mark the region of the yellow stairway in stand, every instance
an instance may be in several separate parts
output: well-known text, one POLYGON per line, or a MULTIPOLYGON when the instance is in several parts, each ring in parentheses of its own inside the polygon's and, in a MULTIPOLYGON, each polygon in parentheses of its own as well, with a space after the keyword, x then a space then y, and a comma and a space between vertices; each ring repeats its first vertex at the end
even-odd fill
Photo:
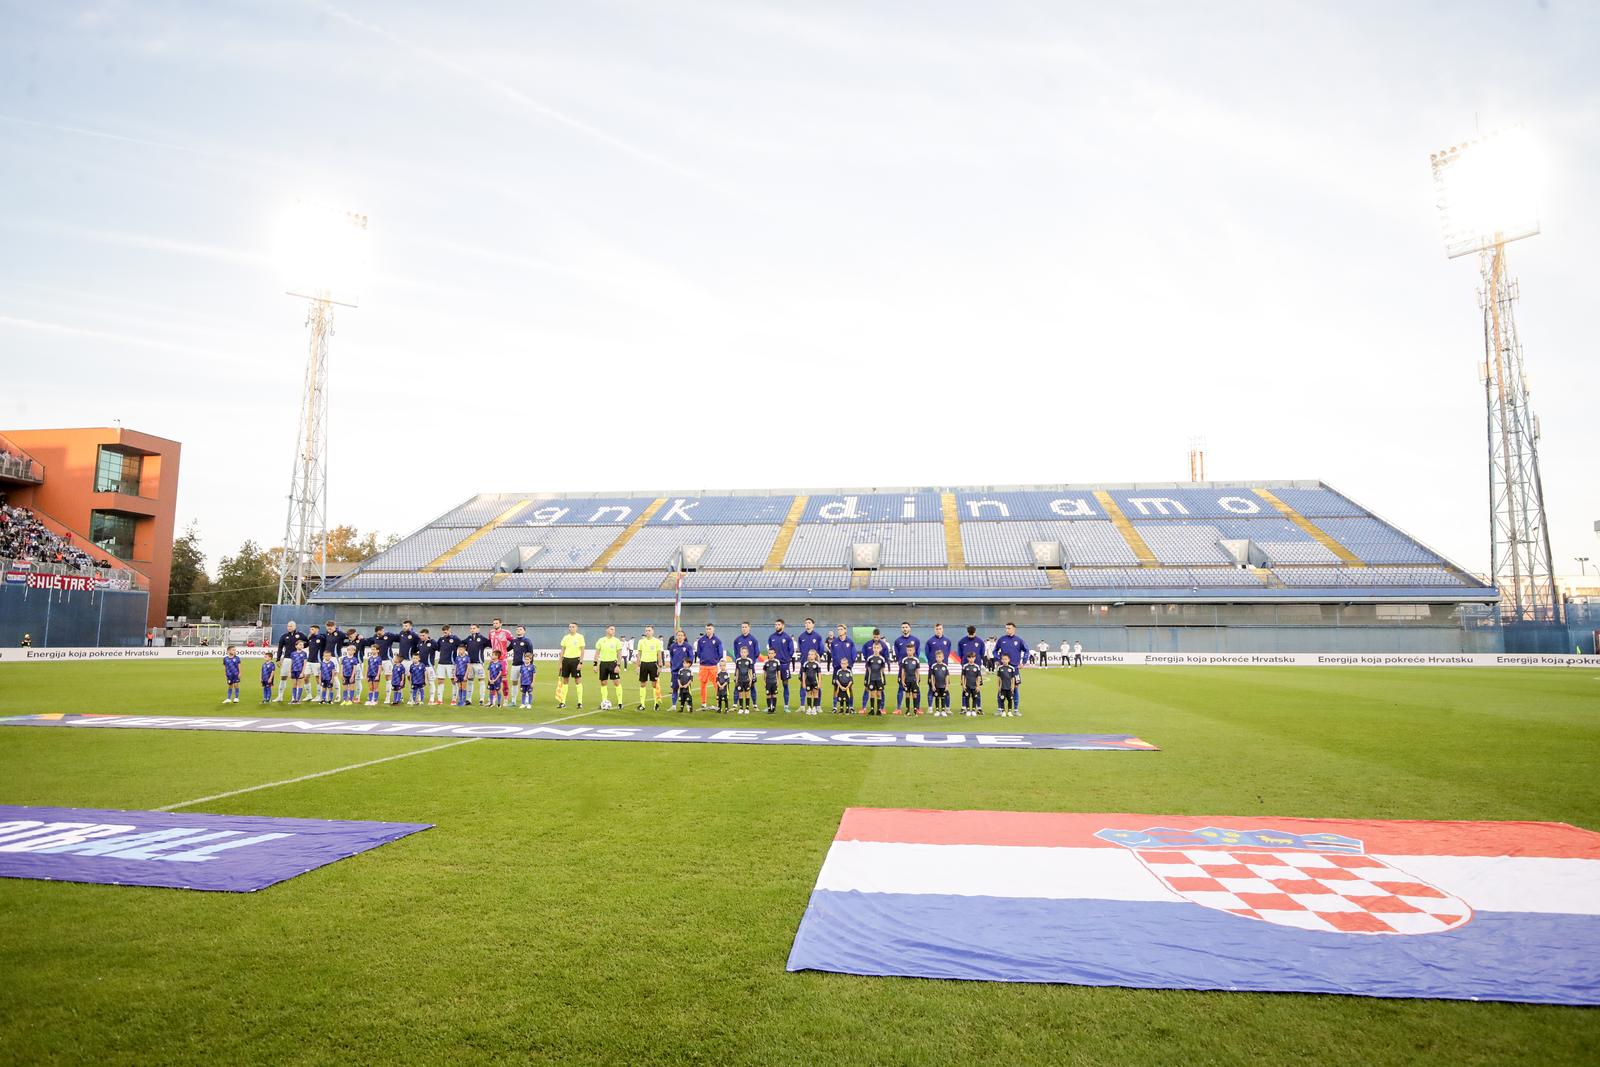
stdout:
POLYGON ((1051 589, 1067 589, 1071 588, 1070 582, 1066 570, 1062 568, 1051 568, 1046 571, 1051 589))
POLYGON ((1270 504, 1305 533, 1339 558, 1341 562, 1350 567, 1365 567, 1366 563, 1360 559, 1346 547, 1280 499, 1267 488, 1255 488, 1255 494, 1270 504))
POLYGON ((964 549, 960 533, 959 515, 956 497, 953 493, 941 493, 944 538, 947 552, 947 567, 953 569, 964 569, 966 565, 964 557, 964 549))
POLYGON ((421 568, 421 572, 435 572, 459 554, 493 530, 533 504, 533 499, 518 501, 495 518, 443 553, 421 568))
POLYGON ((1158 559, 1107 491, 1095 490, 1094 495, 1108 517, 1135 555, 1141 566, 1153 567, 1160 566, 1158 559))
POLYGON ((1265 585, 1272 588, 1285 588, 1284 583, 1269 568, 1251 567, 1250 571, 1265 585))
POLYGON ((796 531, 809 499, 807 495, 796 495, 765 562, 764 570, 776 570, 780 569, 796 531))
POLYGON ((626 543, 644 527, 665 502, 665 498, 657 498, 640 513, 597 558, 590 568, 591 572, 603 571, 626 543))

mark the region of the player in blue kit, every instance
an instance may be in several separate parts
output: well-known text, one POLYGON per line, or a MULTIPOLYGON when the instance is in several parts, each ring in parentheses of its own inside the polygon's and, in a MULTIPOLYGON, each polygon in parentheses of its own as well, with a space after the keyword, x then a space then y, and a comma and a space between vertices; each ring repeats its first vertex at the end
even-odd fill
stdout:
POLYGON ((464 645, 458 645, 452 664, 453 679, 457 692, 456 706, 465 707, 470 705, 469 693, 471 685, 471 675, 472 671, 470 656, 464 645))
POLYGON ((377 645, 368 645, 368 653, 365 663, 366 693, 365 702, 369 705, 377 705, 381 700, 382 677, 384 663, 380 656, 377 645))
MULTIPOLYGON (((902 621, 900 636, 893 641, 893 662, 903 664, 907 656, 918 658, 921 647, 919 639, 911 634, 911 623, 902 621)), ((896 713, 900 713, 904 696, 907 691, 903 677, 897 676, 897 683, 895 707, 896 713)))
MULTIPOLYGON (((681 669, 688 661, 691 654, 691 649, 685 631, 680 629, 675 631, 672 638, 667 644, 666 648, 670 670, 669 675, 671 682, 671 702, 675 708, 679 703, 679 690, 683 677, 681 669)), ((690 672, 691 681, 693 672, 690 672)))
POLYGON ((953 661, 953 644, 944 634, 943 623, 935 623, 933 635, 925 641, 923 648, 923 659, 930 665, 936 661, 941 653, 947 665, 953 661))
POLYGON ((335 678, 337 667, 333 651, 324 644, 324 648, 321 659, 318 665, 319 689, 318 702, 325 705, 334 703, 335 678))
POLYGON ((531 708, 533 699, 532 692, 536 674, 536 667, 530 650, 516 669, 520 693, 520 705, 524 708, 531 708))
POLYGON ((1020 669, 1027 659, 1028 649, 1024 640, 1018 635, 1015 623, 1009 622, 1005 624, 1005 633, 996 641, 994 655, 997 664, 1003 656, 1008 657, 1015 673, 1010 688, 1011 697, 1010 710, 1020 715, 1020 690, 1021 676, 1020 669))
POLYGON ((774 631, 767 639, 768 658, 777 660, 782 685, 784 711, 789 712, 789 682, 791 670, 796 654, 794 639, 785 629, 785 621, 780 618, 774 620, 774 631))
POLYGON ((262 704, 269 704, 272 699, 272 689, 277 668, 271 648, 263 651, 263 660, 260 671, 260 678, 263 691, 262 704))
POLYGON ((503 706, 503 697, 502 686, 506 679, 506 664, 500 651, 492 649, 487 653, 487 660, 485 669, 488 686, 488 706, 499 707, 503 706))
POLYGON ((740 634, 733 639, 731 646, 733 659, 737 660, 742 655, 746 655, 753 661, 758 658, 759 650, 759 643, 755 637, 750 631, 750 624, 742 621, 740 634))
POLYGON ((226 689, 224 703, 238 703, 241 677, 241 662, 235 647, 230 645, 227 649, 222 662, 225 677, 226 689))
POLYGON ((422 646, 427 644, 425 636, 419 643, 418 651, 413 653, 408 670, 411 690, 410 697, 410 705, 421 705, 425 703, 429 669, 423 657, 422 646))
POLYGON ((301 640, 297 644, 290 657, 290 674, 291 704, 297 704, 301 703, 304 686, 304 680, 307 657, 305 642, 301 640))
POLYGON ((341 680, 341 705, 349 706, 354 704, 358 686, 358 675, 360 664, 353 645, 347 645, 339 661, 341 680))
POLYGON ((408 678, 407 664, 398 647, 396 647, 390 665, 390 682, 389 686, 391 706, 397 706, 401 704, 408 678))
POLYGON ((808 660, 811 652, 816 651, 820 662, 826 649, 824 635, 815 629, 815 620, 809 617, 803 620, 803 629, 794 641, 796 657, 802 664, 808 660))

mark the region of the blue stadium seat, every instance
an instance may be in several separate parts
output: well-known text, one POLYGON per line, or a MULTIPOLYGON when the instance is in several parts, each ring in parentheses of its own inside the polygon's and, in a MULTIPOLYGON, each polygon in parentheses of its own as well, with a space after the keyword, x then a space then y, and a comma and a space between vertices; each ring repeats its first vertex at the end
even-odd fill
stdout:
POLYGON ((943 567, 948 564, 942 525, 937 523, 856 523, 842 522, 837 524, 799 524, 782 565, 786 568, 848 567, 851 544, 879 542, 883 545, 880 565, 887 567, 943 567))

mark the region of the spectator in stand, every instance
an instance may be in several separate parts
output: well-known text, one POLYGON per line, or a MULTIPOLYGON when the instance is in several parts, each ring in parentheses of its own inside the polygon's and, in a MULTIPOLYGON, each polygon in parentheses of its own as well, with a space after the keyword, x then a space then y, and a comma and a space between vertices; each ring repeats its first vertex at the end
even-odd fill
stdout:
POLYGON ((71 544, 70 537, 57 535, 25 508, 0 505, 0 558, 62 565, 77 569, 89 569, 96 565, 92 558, 71 544))

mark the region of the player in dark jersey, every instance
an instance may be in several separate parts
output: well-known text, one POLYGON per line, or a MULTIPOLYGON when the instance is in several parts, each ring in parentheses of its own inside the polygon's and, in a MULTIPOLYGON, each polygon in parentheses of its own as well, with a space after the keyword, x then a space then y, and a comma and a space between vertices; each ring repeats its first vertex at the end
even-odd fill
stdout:
POLYGON ((886 647, 880 640, 869 644, 869 651, 864 660, 865 673, 865 699, 864 706, 868 715, 883 715, 885 704, 886 675, 888 661, 882 650, 886 647))
POLYGON ((800 670, 803 691, 803 699, 806 715, 816 715, 820 713, 820 682, 822 671, 822 664, 815 648, 809 650, 800 670))
POLYGON ((962 666, 962 706, 964 716, 982 716, 982 668, 976 656, 970 656, 962 666))
POLYGON ((1016 708, 1018 668, 1012 664, 1009 654, 1002 653, 996 666, 995 673, 999 682, 999 689, 997 695, 997 714, 1002 717, 1021 716, 1020 710, 1016 708))
POLYGON ((949 667, 945 660, 945 653, 940 649, 934 653, 934 657, 928 668, 929 682, 929 702, 931 714, 937 717, 948 717, 950 712, 948 685, 949 667))
POLYGON ((730 663, 725 656, 717 665, 714 677, 717 701, 716 710, 722 714, 727 714, 730 708, 729 697, 729 686, 731 678, 728 667, 730 663))
MULTIPOLYGON (((905 714, 922 715, 921 696, 921 688, 919 680, 920 660, 915 654, 909 653, 899 661, 897 698, 903 693, 909 700, 909 705, 905 709, 905 714)), ((896 713, 900 714, 901 708, 897 703, 896 713)))
POLYGON ((755 662, 748 650, 741 650, 740 654, 734 662, 735 701, 739 714, 749 714, 754 705, 755 662))
MULTIPOLYGON (((765 684, 766 708, 767 714, 774 714, 777 706, 780 683, 785 682, 784 674, 786 665, 776 652, 771 652, 762 666, 765 684)), ((785 698, 785 712, 789 711, 787 700, 785 698)))
POLYGON ((390 706, 397 706, 401 704, 407 681, 407 664, 398 647, 395 647, 393 658, 390 662, 390 706))
POLYGON ((691 713, 695 710, 692 695, 690 689, 695 677, 695 670, 686 658, 677 669, 674 677, 676 684, 675 690, 677 703, 677 710, 681 713, 685 711, 691 713))
POLYGON ((849 714, 853 709, 852 690, 854 676, 850 662, 847 660, 836 663, 833 673, 834 690, 833 709, 835 713, 849 714))

